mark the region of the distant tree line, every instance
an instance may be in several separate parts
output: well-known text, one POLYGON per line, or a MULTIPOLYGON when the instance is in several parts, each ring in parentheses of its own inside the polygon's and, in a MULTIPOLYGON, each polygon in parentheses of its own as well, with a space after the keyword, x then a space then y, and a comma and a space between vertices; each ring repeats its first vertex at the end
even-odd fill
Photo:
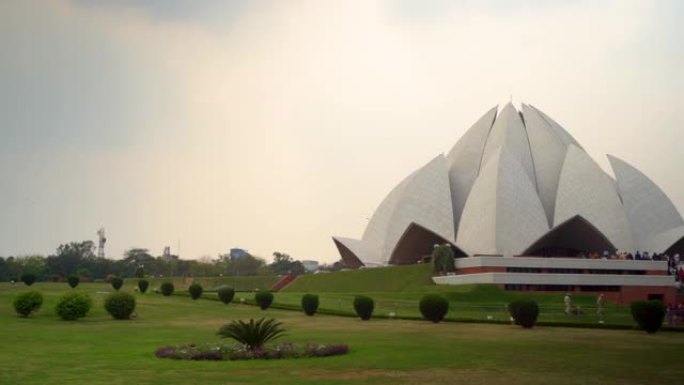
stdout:
MULTIPOLYGON (((146 248, 132 248, 126 251, 122 259, 115 260, 95 256, 95 245, 91 240, 60 245, 54 254, 46 257, 39 255, 0 257, 0 281, 18 280, 22 273, 34 273, 39 281, 60 281, 73 274, 90 280, 103 279, 110 275, 123 277, 164 276, 236 276, 304 274, 305 270, 301 262, 284 253, 273 252, 273 262, 269 264, 262 258, 250 255, 233 258, 228 254, 222 254, 215 258, 207 256, 194 260, 186 260, 174 255, 166 256, 152 256, 146 248)), ((328 270, 335 270, 342 266, 337 262, 330 266, 323 266, 328 270)))

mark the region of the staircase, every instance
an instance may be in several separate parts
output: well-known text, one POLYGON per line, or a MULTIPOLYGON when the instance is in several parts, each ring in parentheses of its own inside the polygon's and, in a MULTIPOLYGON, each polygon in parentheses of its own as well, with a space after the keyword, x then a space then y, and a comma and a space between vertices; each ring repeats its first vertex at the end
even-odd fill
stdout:
POLYGON ((270 291, 274 292, 278 292, 284 288, 292 282, 297 279, 298 275, 290 274, 283 277, 271 286, 270 291))

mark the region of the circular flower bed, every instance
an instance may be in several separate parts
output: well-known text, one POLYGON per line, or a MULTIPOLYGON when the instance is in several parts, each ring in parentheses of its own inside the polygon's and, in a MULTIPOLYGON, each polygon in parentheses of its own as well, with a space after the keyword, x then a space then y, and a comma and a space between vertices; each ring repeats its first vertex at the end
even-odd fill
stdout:
POLYGON ((347 345, 343 344, 314 344, 296 345, 288 343, 264 347, 260 349, 250 349, 238 344, 205 343, 207 344, 191 344, 160 347, 155 354, 158 358, 166 358, 188 360, 234 360, 267 359, 297 358, 308 357, 322 357, 346 354, 349 349, 347 345))

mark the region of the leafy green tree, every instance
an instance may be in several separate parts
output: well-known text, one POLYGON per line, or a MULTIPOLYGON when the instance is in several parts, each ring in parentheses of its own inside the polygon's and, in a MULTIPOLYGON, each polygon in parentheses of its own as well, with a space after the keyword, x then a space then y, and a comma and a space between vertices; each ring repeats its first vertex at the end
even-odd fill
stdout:
POLYGON ((263 259, 250 255, 246 255, 241 257, 232 259, 226 268, 226 272, 228 275, 243 276, 252 276, 257 275, 261 267, 265 265, 265 263, 263 259))
POLYGON ((8 264, 5 262, 4 258, 0 257, 0 282, 4 281, 8 281, 10 276, 10 272, 8 264))
POLYGON ((5 258, 5 262, 7 266, 7 269, 9 273, 9 279, 13 279, 17 281, 22 272, 22 267, 20 263, 18 261, 16 257, 12 256, 5 258))
POLYGON ((88 240, 89 241, 77 242, 73 242, 60 245, 57 249, 56 255, 49 256, 47 260, 47 265, 51 273, 63 277, 65 277, 75 272, 81 267, 85 267, 88 261, 96 258, 94 253, 95 249, 95 246, 93 242, 88 240))
POLYGON ((435 273, 446 273, 455 271, 455 264, 454 253, 450 245, 446 244, 441 245, 435 245, 432 255, 433 269, 435 273))
POLYGON ((287 254, 276 251, 273 254, 273 263, 271 263, 270 267, 273 273, 280 275, 293 274, 297 275, 305 273, 305 269, 303 265, 300 261, 295 261, 292 257, 287 254))
POLYGON ((156 262, 154 257, 150 254, 148 249, 142 248, 131 248, 124 253, 123 266, 124 270, 121 275, 128 276, 134 276, 138 278, 143 278, 145 274, 145 266, 153 266, 156 262))
POLYGON ((22 273, 29 272, 34 275, 37 280, 44 280, 50 274, 46 265, 46 260, 43 256, 39 255, 26 255, 24 256, 20 256, 13 259, 12 264, 13 270, 15 270, 17 275, 21 275, 22 273))

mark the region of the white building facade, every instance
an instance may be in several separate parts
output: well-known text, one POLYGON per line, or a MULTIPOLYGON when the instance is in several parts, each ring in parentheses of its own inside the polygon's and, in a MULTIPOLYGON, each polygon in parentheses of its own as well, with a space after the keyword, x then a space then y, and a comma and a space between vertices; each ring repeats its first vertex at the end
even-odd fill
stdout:
POLYGON ((347 267, 365 267, 415 263, 429 256, 435 244, 450 244, 458 259, 457 266, 461 275, 434 278, 439 284, 492 283, 514 289, 529 285, 534 288, 557 289, 564 287, 615 289, 624 286, 673 288, 674 280, 668 279, 666 262, 603 260, 597 269, 585 267, 596 262, 578 257, 596 253, 614 255, 636 254, 637 251, 662 254, 684 254, 684 220, 666 194, 645 175, 623 160, 608 156, 615 178, 604 171, 566 130, 545 114, 532 106, 523 104, 519 111, 510 102, 500 110, 492 108, 467 131, 446 156, 439 155, 407 177, 392 190, 377 208, 360 239, 332 237, 347 267), (565 269, 568 262, 581 273, 549 276, 548 269, 565 269), (524 278, 509 269, 541 269, 524 278), (479 262, 479 269, 499 268, 495 271, 481 271, 466 278, 464 273, 473 270, 479 262), (601 269, 618 274, 597 274, 587 272, 601 269), (555 267, 537 267, 539 263, 560 264, 555 267), (623 262, 635 268, 621 268, 623 262), (616 279, 625 285, 616 285, 616 279))

